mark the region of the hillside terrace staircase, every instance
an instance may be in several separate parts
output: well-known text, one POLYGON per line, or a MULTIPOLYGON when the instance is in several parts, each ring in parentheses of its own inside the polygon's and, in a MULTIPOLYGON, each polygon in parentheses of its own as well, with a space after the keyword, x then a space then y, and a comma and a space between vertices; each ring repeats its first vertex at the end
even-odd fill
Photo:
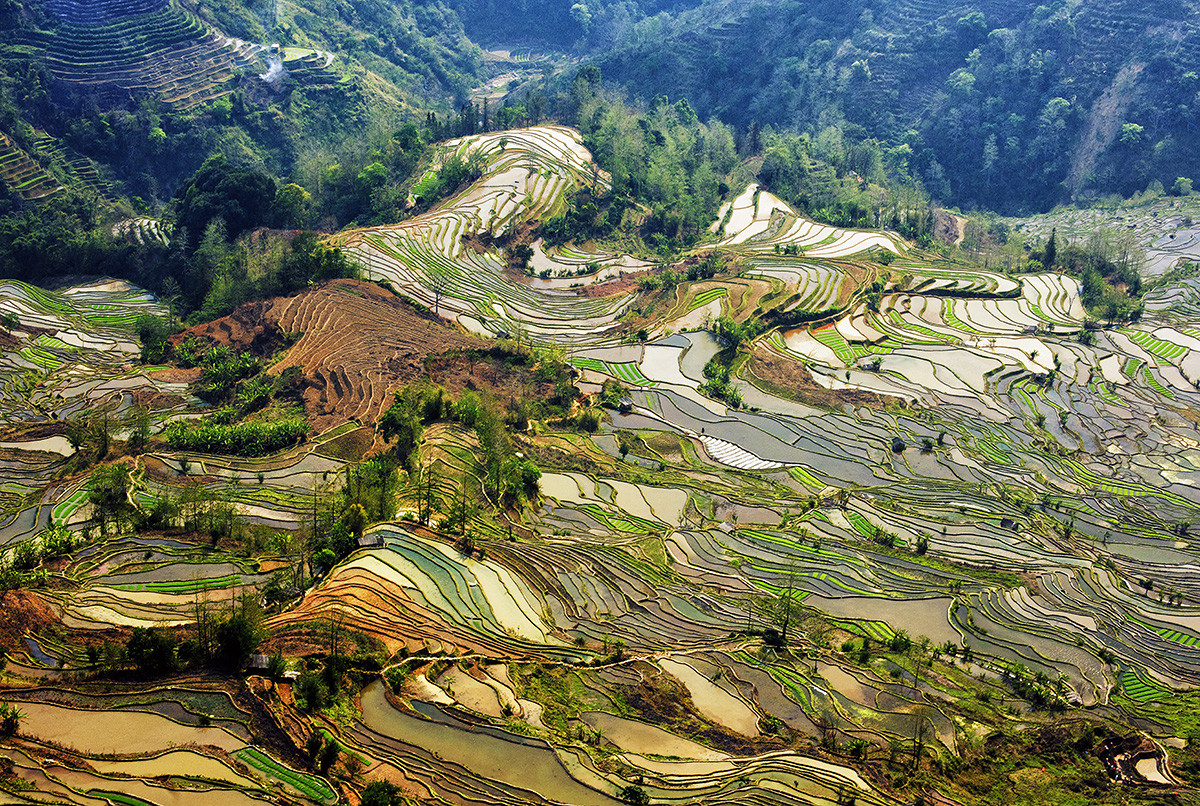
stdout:
MULTIPOLYGON (((166 0, 50 0, 48 6, 62 23, 55 29, 26 35, 24 43, 40 51, 50 72, 65 86, 88 89, 104 103, 122 104, 139 97, 152 96, 178 109, 187 110, 229 94, 233 89, 232 80, 239 70, 265 73, 271 54, 267 46, 225 36, 208 28, 200 19, 166 0)), ((332 60, 329 54, 308 53, 284 63, 291 70, 294 65, 298 76, 316 80, 332 60)))

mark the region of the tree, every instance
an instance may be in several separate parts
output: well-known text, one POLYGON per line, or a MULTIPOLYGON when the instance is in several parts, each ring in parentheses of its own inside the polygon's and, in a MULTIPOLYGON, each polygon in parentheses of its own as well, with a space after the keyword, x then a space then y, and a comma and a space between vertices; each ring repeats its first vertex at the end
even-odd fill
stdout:
POLYGON ((13 704, 0 703, 0 735, 9 736, 16 736, 19 732, 21 723, 25 718, 26 714, 13 704))
POLYGON ((315 769, 323 743, 323 739, 320 732, 314 731, 308 738, 306 745, 306 755, 315 769))
POLYGON ((67 422, 65 435, 73 449, 80 452, 86 451, 91 453, 93 461, 103 461, 109 452, 112 426, 111 415, 106 411, 89 411, 83 416, 74 418, 67 422))
POLYGON ((1184 177, 1177 177, 1171 189, 1171 194, 1175 196, 1189 196, 1193 190, 1193 179, 1184 177))
POLYGON ((930 732, 931 721, 928 715, 928 709, 923 706, 915 708, 913 713, 914 723, 913 748, 913 769, 916 770, 919 766, 921 757, 923 754, 925 741, 930 732))
POLYGON ((173 201, 177 232, 205 233, 214 220, 224 221, 224 236, 227 240, 234 239, 244 231, 269 222, 276 193, 275 181, 264 173, 235 167, 220 153, 209 158, 193 176, 180 187, 173 201))
POLYGON ((312 198, 310 193, 302 187, 294 183, 288 183, 279 188, 274 200, 274 217, 276 226, 286 229, 308 227, 312 218, 312 198))
POLYGON ((158 363, 164 361, 170 350, 170 345, 168 340, 174 329, 171 322, 166 318, 147 315, 138 316, 137 325, 138 335, 141 346, 141 359, 143 363, 158 363))
POLYGON ((794 560, 788 566, 786 582, 786 586, 778 596, 766 598, 763 602, 763 608, 766 615, 774 627, 779 629, 781 647, 786 647, 788 643, 789 630, 802 610, 801 600, 796 596, 795 585, 798 570, 794 560))
POLYGON ((132 481, 129 468, 121 463, 97 467, 89 478, 87 486, 89 503, 93 506, 96 517, 100 520, 101 531, 105 533, 107 524, 111 518, 119 530, 122 522, 134 508, 128 495, 132 481))
POLYGON ((450 286, 450 277, 446 272, 434 270, 429 273, 429 285, 434 294, 434 312, 435 316, 439 316, 440 299, 450 286))
POLYGON ((1141 142, 1145 128, 1135 123, 1127 122, 1122 124, 1118 138, 1120 143, 1132 148, 1141 142))
POLYGON ((134 407, 127 419, 127 424, 129 435, 127 442, 127 450, 134 455, 141 455, 144 451, 150 438, 151 430, 149 410, 142 407, 134 407))
POLYGON ((400 788, 388 781, 373 781, 367 785, 363 791, 360 802, 361 806, 403 806, 406 802, 400 788))
POLYGON ((331 738, 326 743, 320 755, 319 762, 319 769, 322 775, 326 775, 336 763, 341 752, 340 746, 336 740, 331 738))
POLYGON ((295 692, 301 701, 300 707, 307 712, 311 713, 323 709, 327 703, 328 697, 328 689, 320 675, 312 672, 305 672, 298 677, 295 684, 295 692))
POLYGON ((410 465, 423 431, 423 426, 415 411, 415 402, 408 388, 396 393, 393 405, 386 410, 379 421, 377 429, 386 441, 395 442, 392 449, 400 465, 407 467, 410 465))
POLYGON ((217 660, 228 669, 239 669, 261 641, 255 618, 243 610, 235 614, 216 628, 217 660))
POLYGON ((451 511, 446 525, 449 530, 454 531, 461 535, 465 535, 467 526, 474 514, 474 507, 468 502, 467 483, 465 477, 460 485, 459 494, 451 507, 451 511))
POLYGON ((354 503, 349 506, 343 515, 342 522, 345 527, 356 540, 361 537, 368 523, 368 517, 365 509, 360 503, 354 503))
POLYGON ((272 680, 278 681, 283 679, 284 674, 286 673, 288 664, 281 652, 277 651, 271 655, 268 661, 267 671, 272 680))
POLYGON ((154 628, 140 628, 135 628, 126 646, 126 657, 143 674, 157 676, 173 672, 177 668, 176 649, 176 640, 170 633, 154 628))
POLYGON ((623 802, 632 806, 648 806, 650 803, 650 797, 642 787, 637 785, 628 785, 621 790, 620 797, 623 802))

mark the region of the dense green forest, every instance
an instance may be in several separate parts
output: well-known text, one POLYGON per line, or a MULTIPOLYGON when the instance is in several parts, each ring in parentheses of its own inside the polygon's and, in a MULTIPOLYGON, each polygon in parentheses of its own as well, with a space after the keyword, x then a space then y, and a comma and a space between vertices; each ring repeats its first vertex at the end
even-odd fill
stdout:
MULTIPOLYGON (((701 118, 714 116, 741 131, 766 126, 854 143, 878 139, 894 175, 918 179, 942 203, 1007 211, 1041 210, 1062 202, 1115 193, 1126 197, 1158 181, 1167 188, 1200 159, 1200 10, 1194 0, 1139 3, 1117 0, 1074 5, 982 2, 944 6, 911 2, 857 2, 710 3, 677 13, 660 13, 628 24, 614 42, 558 38, 554 44, 583 48, 609 81, 647 102, 660 95, 687 99, 701 118)), ((480 11, 467 3, 465 18, 480 11)))
POLYGON ((695 6, 695 0, 570 0, 563 2, 548 0, 450 0, 449 4, 458 14, 468 35, 483 45, 522 45, 559 50, 597 51, 617 45, 632 33, 636 23, 659 14, 676 14, 695 6), (538 19, 538 25, 529 25, 528 20, 538 19))
MULTIPOLYGON (((337 155, 300 161, 283 177, 218 150, 180 182, 162 203, 164 238, 136 240, 112 233, 112 212, 95 196, 71 190, 34 203, 7 195, 0 204, 0 275, 54 282, 57 278, 92 273, 127 278, 165 298, 179 317, 201 322, 224 315, 248 300, 290 293, 314 281, 354 275, 344 258, 308 232, 295 236, 296 230, 318 227, 329 232, 345 225, 391 223, 425 210, 480 175, 472 160, 452 159, 417 190, 413 180, 424 174, 431 144, 441 139, 539 122, 544 114, 579 128, 600 167, 612 176, 612 186, 580 192, 564 213, 539 224, 550 242, 601 240, 668 260, 698 242, 732 190, 758 178, 784 198, 819 220, 846 226, 892 228, 928 244, 932 227, 928 199, 917 184, 889 173, 878 142, 846 143, 834 129, 817 138, 765 129, 744 134, 717 120, 702 123, 686 99, 672 103, 660 96, 647 106, 633 106, 604 89, 599 69, 584 66, 565 91, 531 95, 498 107, 465 103, 456 114, 427 113, 421 127, 409 122, 389 131, 380 122, 337 155)), ((19 122, 22 107, 10 100, 5 109, 19 122)), ((101 123, 130 112, 98 113, 101 123)))
MULTIPOLYGON (((457 108, 480 79, 480 53, 463 32, 456 15, 439 3, 392 3, 378 2, 289 4, 279 13, 271 3, 163 4, 161 10, 98 26, 79 25, 59 18, 37 0, 14 1, 0 7, 0 127, 19 147, 49 163, 55 155, 45 136, 69 150, 64 162, 80 155, 96 163, 102 183, 146 213, 170 199, 178 187, 213 153, 223 153, 235 162, 283 178, 297 170, 311 176, 329 172, 335 185, 348 168, 357 173, 403 122, 421 120, 429 110, 443 114, 457 108), (159 48, 208 48, 203 22, 228 35, 280 45, 282 49, 314 48, 317 61, 331 60, 323 67, 299 64, 269 83, 254 65, 239 67, 223 85, 199 87, 202 94, 220 94, 201 104, 167 102, 152 92, 118 92, 102 83, 106 70, 128 69, 159 48), (93 76, 95 81, 63 81, 54 70, 93 76), (109 59, 106 47, 122 49, 109 59), (124 44, 133 31, 137 40, 124 44)), ((271 51, 259 63, 275 60, 271 51)))
MULTIPOLYGON (((402 124, 425 122, 425 140, 554 117, 590 128, 573 113, 575 67, 506 99, 499 111, 466 100, 486 76, 476 42, 572 50, 600 68, 607 87, 652 110, 684 99, 698 118, 727 124, 742 158, 766 152, 772 145, 763 133, 808 135, 807 151, 845 175, 921 186, 941 204, 1014 213, 1112 194, 1129 196, 1157 183, 1168 189, 1200 159, 1200 59, 1196 0, 1171 3, 1003 4, 982 0, 946 9, 914 3, 671 3, 658 0, 551 4, 528 0, 335 4, 317 0, 279 8, 263 2, 168 7, 233 35, 336 53, 336 82, 313 85, 296 75, 272 91, 253 73, 236 77, 231 94, 183 112, 147 97, 119 102, 56 82, 29 43, 60 24, 37 0, 23 0, 0 9, 0 128, 29 152, 42 130, 97 163, 120 194, 147 211, 164 202, 213 153, 301 185, 315 196, 332 186, 343 201, 316 205, 322 227, 398 216, 397 184, 412 168, 387 165, 388 139, 402 124), (470 125, 429 126, 428 114, 470 125), (360 178, 363 170, 378 163, 389 169, 360 178)), ((762 177, 769 186, 779 175, 778 149, 762 177)), ((829 205, 802 203, 803 194, 789 194, 812 212, 829 205)))

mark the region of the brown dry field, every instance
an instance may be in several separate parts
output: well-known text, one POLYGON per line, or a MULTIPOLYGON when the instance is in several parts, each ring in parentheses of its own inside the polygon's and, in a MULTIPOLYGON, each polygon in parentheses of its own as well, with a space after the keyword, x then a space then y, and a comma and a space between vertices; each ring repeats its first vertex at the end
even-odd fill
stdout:
POLYGON ((23 637, 28 633, 36 634, 59 621, 59 616, 55 608, 51 605, 36 592, 27 590, 0 591, 0 611, 6 615, 0 621, 0 649, 17 650, 24 648, 23 637))
POLYGON ((760 348, 750 358, 743 367, 747 373, 762 381, 768 390, 805 404, 826 408, 840 408, 847 404, 856 407, 884 408, 890 403, 902 404, 901 399, 862 390, 829 390, 817 384, 807 369, 800 363, 760 348))
POLYGON ((426 373, 426 357, 460 349, 486 349, 490 343, 424 317, 391 293, 373 284, 352 280, 336 280, 298 294, 244 305, 228 316, 193 328, 176 338, 194 334, 261 355, 270 355, 286 334, 303 334, 268 370, 276 375, 292 365, 302 367, 306 387, 302 395, 306 417, 318 433, 351 420, 373 424, 391 402, 393 392, 426 373))
POLYGON ((875 273, 875 269, 858 263, 847 263, 840 264, 840 268, 844 271, 845 275, 839 284, 839 292, 835 303, 836 307, 841 308, 847 305, 851 299, 863 285, 870 281, 875 273))

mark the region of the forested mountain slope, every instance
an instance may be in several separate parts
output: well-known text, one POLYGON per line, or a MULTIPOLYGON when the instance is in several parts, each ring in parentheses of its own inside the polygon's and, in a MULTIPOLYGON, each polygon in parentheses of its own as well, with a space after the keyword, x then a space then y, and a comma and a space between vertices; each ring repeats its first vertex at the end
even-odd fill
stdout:
POLYGON ((886 166, 923 180, 935 196, 948 203, 1010 210, 1044 208, 1063 201, 1116 192, 1126 196, 1157 180, 1169 188, 1200 156, 1200 5, 1194 0, 1107 0, 1040 5, 1032 2, 933 3, 926 0, 768 3, 720 0, 671 17, 660 15, 637 24, 617 48, 594 55, 607 81, 616 81, 641 97, 686 97, 702 118, 711 114, 744 129, 754 125, 800 129, 831 141, 829 126, 838 126, 852 141, 865 136, 881 139, 886 166))
POLYGON ((114 182, 119 196, 139 197, 152 207, 166 198, 215 151, 278 175, 289 175, 298 165, 353 166, 363 162, 360 154, 349 154, 370 130, 393 131, 402 121, 422 119, 428 111, 448 112, 479 82, 480 52, 465 36, 454 13, 439 3, 378 2, 228 3, 213 5, 163 0, 20 0, 0 7, 0 129, 20 148, 50 166, 63 146, 99 164, 105 183, 114 182))

